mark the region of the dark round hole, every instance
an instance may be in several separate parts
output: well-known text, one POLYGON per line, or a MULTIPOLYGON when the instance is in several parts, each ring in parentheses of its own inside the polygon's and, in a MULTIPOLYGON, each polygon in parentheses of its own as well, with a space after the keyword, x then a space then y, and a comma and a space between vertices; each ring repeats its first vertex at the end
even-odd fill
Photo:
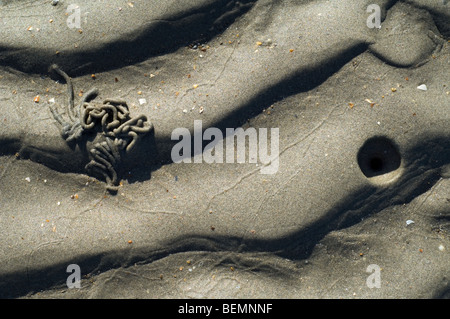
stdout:
POLYGON ((374 172, 378 172, 382 170, 384 165, 383 164, 383 160, 381 158, 377 157, 373 157, 370 161, 369 166, 370 164, 370 169, 374 171, 374 172))
POLYGON ((401 157, 397 147, 392 140, 385 137, 373 137, 366 141, 360 149, 357 156, 359 166, 364 175, 369 178, 389 173, 398 169, 401 164, 401 157))

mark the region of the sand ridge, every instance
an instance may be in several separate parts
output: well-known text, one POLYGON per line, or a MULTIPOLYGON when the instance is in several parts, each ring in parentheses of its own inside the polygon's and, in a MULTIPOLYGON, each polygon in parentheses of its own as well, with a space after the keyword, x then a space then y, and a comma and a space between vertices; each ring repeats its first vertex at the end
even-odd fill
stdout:
MULTIPOLYGON (((64 27, 64 18, 48 15, 53 9, 62 14, 65 8, 34 1, 38 17, 54 19, 64 37, 43 35, 19 26, 8 29, 8 34, 17 34, 18 39, 6 38, 0 45, 1 83, 1 186, 4 250, 2 255, 1 294, 5 297, 57 297, 61 298, 114 297, 244 297, 305 298, 442 297, 448 292, 448 181, 448 86, 449 48, 442 23, 435 24, 437 5, 429 7, 409 2, 383 1, 383 27, 379 30, 366 28, 366 8, 371 2, 283 1, 214 2, 201 0, 186 7, 171 2, 134 1, 132 6, 112 1, 106 9, 98 3, 90 5, 89 12, 101 12, 97 20, 84 23, 82 33, 64 27), (54 97, 61 109, 67 99, 65 87, 47 75, 48 62, 59 62, 73 78, 76 94, 98 86, 100 100, 114 96, 129 101, 132 114, 145 113, 155 126, 151 164, 126 170, 117 196, 106 194, 102 183, 71 166, 70 153, 48 111, 46 99, 54 97), (280 167, 276 175, 259 175, 260 167, 254 164, 174 164, 170 162, 171 132, 178 127, 193 129, 194 119, 202 119, 204 127, 280 127, 280 167), (357 157, 365 142, 380 135, 393 143, 400 157, 400 165, 392 168, 395 177, 375 182, 363 174, 357 157), (133 48, 154 37, 157 30, 166 40, 151 42, 156 51, 118 61, 101 58, 108 48, 133 48), (83 272, 82 289, 68 290, 65 284, 67 264, 79 264, 83 272), (100 30, 109 31, 110 24, 101 25, 101 14, 107 15, 120 24, 124 12, 129 22, 122 32, 106 33, 104 40, 95 41, 100 30), (382 288, 372 290, 366 286, 367 268, 371 263, 382 266, 382 288), (53 56, 53 50, 74 45, 74 36, 83 38, 78 47, 53 56), (199 48, 196 37, 212 26, 220 26, 205 36, 199 48), (52 170, 51 159, 67 163, 67 169, 52 170), (157 25, 149 28, 148 19, 181 22, 157 25), (31 34, 51 42, 36 45, 31 34), (177 31, 184 29, 190 37, 177 39, 177 31), (401 49, 414 39, 414 51, 401 49), (417 90, 417 86, 426 83, 428 91, 417 90), (32 102, 38 93, 43 102, 32 102), (100 62, 97 69, 89 61, 100 62)), ((20 7, 4 2, 0 12, 2 21, 12 19, 20 7)), ((392 161, 393 157, 378 155, 380 161, 392 161)), ((20 23, 31 25, 32 15, 20 23)))

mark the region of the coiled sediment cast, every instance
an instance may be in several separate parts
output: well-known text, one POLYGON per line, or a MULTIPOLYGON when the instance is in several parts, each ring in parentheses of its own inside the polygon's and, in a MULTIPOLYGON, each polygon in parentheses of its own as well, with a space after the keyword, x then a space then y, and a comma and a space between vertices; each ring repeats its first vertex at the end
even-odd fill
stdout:
POLYGON ((67 106, 67 120, 52 107, 49 108, 54 118, 61 127, 61 134, 67 143, 83 143, 83 136, 90 134, 96 134, 95 143, 87 149, 90 162, 86 164, 85 169, 90 175, 99 176, 105 179, 107 190, 113 192, 117 191, 119 180, 117 172, 121 166, 123 157, 130 153, 138 144, 141 139, 147 134, 152 131, 153 127, 145 115, 140 115, 134 118, 131 118, 127 102, 119 99, 105 99, 102 104, 90 102, 98 95, 98 89, 92 89, 85 95, 77 109, 75 109, 73 87, 70 77, 57 66, 53 65, 51 70, 62 76, 68 85, 69 100, 67 106))

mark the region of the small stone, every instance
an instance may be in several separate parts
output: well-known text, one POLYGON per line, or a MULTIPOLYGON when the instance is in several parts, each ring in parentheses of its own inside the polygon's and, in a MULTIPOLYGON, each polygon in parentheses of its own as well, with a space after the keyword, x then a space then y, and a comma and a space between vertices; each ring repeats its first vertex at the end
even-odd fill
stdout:
POLYGON ((140 106, 141 105, 146 104, 147 103, 146 99, 139 99, 140 106))
POLYGON ((415 222, 412 220, 407 220, 406 223, 407 226, 412 224, 415 222))
POLYGON ((427 86, 424 84, 422 84, 418 86, 417 89, 425 91, 427 91, 427 86))
POLYGON ((31 182, 31 181, 30 177, 26 177, 25 179, 27 182, 31 182))
POLYGON ((59 1, 60 0, 52 0, 51 4, 53 5, 51 6, 55 6, 58 5, 59 1))

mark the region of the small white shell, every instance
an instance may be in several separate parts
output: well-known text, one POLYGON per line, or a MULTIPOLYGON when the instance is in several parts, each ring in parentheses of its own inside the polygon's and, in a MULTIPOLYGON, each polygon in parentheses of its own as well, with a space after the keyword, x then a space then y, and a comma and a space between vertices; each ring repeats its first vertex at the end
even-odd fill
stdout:
POLYGON ((418 86, 417 89, 425 91, 427 91, 427 86, 424 84, 422 84, 418 86))

